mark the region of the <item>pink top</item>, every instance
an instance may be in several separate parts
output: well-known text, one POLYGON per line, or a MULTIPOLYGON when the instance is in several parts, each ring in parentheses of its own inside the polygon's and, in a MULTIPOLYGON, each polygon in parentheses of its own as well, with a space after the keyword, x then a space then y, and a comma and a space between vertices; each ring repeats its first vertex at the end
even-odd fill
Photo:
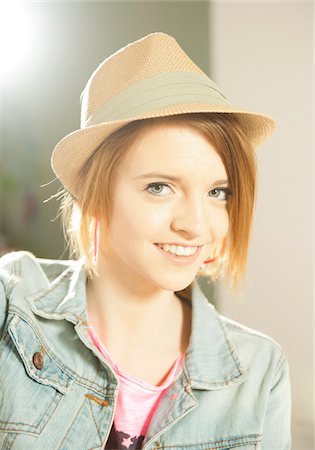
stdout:
MULTIPOLYGON (((155 386, 148 383, 123 371, 111 358, 108 352, 91 325, 88 326, 89 332, 92 342, 98 349, 110 364, 120 380, 120 389, 118 395, 114 421, 114 426, 110 438, 115 440, 115 436, 112 435, 116 433, 116 447, 121 448, 117 445, 121 444, 123 449, 134 448, 141 448, 141 444, 146 434, 151 419, 164 393, 171 384, 176 378, 179 373, 181 368, 181 364, 184 354, 178 356, 175 361, 165 381, 160 386, 155 386)), ((113 448, 107 446, 103 448, 113 448)))

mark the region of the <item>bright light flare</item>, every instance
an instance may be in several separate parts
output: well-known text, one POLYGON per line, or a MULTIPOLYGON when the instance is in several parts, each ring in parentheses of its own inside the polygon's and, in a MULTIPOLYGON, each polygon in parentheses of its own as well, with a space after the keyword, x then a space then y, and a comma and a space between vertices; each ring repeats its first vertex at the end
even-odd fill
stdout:
POLYGON ((27 13, 24 5, 20 2, 9 1, 0 1, 0 73, 1 77, 8 74, 17 69, 25 62, 30 52, 32 41, 32 27, 29 15, 27 13))

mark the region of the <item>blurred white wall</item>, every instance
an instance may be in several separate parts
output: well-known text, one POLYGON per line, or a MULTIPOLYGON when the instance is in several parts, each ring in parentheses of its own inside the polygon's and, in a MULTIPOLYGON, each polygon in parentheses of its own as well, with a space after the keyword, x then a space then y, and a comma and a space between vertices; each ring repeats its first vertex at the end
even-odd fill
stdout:
POLYGON ((312 18, 312 2, 213 2, 210 12, 210 43, 212 76, 232 103, 254 111, 267 113, 276 118, 278 124, 276 133, 258 152, 259 188, 254 229, 247 274, 243 296, 235 298, 223 288, 220 299, 219 308, 222 313, 232 318, 271 336, 280 343, 287 353, 290 362, 293 397, 293 450, 311 450, 315 449, 312 437, 313 391, 313 359, 312 250, 313 246, 312 221, 313 196, 312 183, 312 129, 314 121, 312 106, 313 93, 312 62, 313 55, 312 18))

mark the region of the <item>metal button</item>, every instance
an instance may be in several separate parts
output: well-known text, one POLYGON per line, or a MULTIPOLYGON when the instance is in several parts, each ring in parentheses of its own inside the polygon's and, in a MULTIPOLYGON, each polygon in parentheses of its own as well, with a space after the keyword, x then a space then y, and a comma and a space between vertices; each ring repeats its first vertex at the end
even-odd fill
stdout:
POLYGON ((43 357, 42 353, 38 352, 36 352, 33 356, 32 360, 35 367, 40 370, 43 368, 44 364, 43 357))

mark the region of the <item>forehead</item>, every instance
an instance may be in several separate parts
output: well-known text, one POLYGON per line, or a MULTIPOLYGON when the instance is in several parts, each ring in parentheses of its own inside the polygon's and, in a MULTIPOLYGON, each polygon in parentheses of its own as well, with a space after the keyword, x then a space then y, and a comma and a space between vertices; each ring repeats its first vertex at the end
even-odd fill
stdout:
POLYGON ((124 164, 130 172, 138 172, 142 170, 158 171, 156 170, 170 171, 199 177, 204 174, 209 177, 212 172, 214 176, 222 175, 226 175, 225 167, 216 149, 207 137, 198 131, 181 124, 162 124, 155 124, 143 130, 139 136, 130 148, 125 159, 124 164))

